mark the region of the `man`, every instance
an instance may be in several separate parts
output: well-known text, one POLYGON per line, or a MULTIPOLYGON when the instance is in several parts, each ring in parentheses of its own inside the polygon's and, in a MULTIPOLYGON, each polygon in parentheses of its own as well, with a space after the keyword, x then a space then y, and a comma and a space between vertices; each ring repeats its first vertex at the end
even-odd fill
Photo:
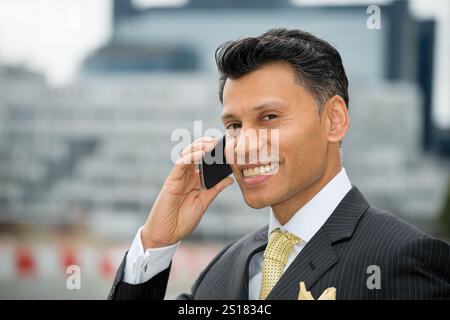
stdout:
MULTIPOLYGON (((196 281, 190 294, 181 294, 179 299, 298 299, 301 281, 315 300, 327 289, 335 287, 335 299, 450 299, 450 246, 429 236, 382 210, 370 207, 358 189, 351 185, 340 158, 340 144, 349 128, 348 105, 348 83, 339 52, 328 43, 300 30, 273 29, 260 36, 225 43, 216 51, 216 61, 221 75, 219 96, 223 106, 222 120, 230 137, 227 141, 225 154, 228 159, 239 154, 247 159, 251 148, 242 140, 246 130, 275 129, 279 132, 278 159, 268 162, 232 163, 231 167, 247 204, 253 208, 271 207, 269 225, 227 245, 210 263, 196 281)), ((210 190, 201 189, 199 175, 193 164, 218 141, 203 137, 184 150, 165 182, 144 226, 140 228, 129 251, 121 264, 109 296, 110 299, 164 299, 172 258, 179 242, 191 233, 199 223, 208 206, 222 189, 234 182, 229 176, 210 190)), ((269 145, 274 142, 269 138, 264 142, 269 145)))

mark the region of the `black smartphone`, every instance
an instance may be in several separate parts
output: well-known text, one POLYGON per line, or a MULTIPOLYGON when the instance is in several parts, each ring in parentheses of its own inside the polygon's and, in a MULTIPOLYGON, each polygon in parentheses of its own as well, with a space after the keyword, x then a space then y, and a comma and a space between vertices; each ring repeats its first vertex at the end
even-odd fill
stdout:
POLYGON ((212 188, 223 179, 232 173, 232 170, 229 164, 226 163, 225 154, 225 148, 226 136, 223 136, 212 150, 206 153, 202 159, 202 161, 199 165, 200 178, 201 182, 203 188, 208 189, 212 188))

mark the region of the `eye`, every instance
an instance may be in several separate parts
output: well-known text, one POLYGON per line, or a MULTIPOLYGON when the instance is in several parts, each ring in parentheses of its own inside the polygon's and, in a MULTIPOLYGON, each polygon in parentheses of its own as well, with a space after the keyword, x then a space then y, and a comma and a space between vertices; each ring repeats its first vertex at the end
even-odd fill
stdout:
POLYGON ((228 124, 226 127, 226 129, 232 130, 231 129, 235 130, 240 128, 240 124, 236 123, 230 123, 232 124, 228 124))
POLYGON ((267 120, 271 120, 277 117, 275 114, 269 114, 267 115, 262 118, 262 120, 267 121, 267 120))

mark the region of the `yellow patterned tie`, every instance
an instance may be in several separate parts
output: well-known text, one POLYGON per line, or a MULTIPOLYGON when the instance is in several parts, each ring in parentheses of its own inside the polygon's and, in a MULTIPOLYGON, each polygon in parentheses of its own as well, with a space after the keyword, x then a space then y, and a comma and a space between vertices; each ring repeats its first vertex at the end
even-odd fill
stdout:
POLYGON ((260 293, 260 299, 264 300, 278 281, 282 275, 286 264, 290 255, 292 252, 294 245, 303 242, 299 237, 289 232, 282 232, 278 229, 275 229, 270 235, 269 241, 264 253, 264 258, 262 276, 262 283, 260 293))

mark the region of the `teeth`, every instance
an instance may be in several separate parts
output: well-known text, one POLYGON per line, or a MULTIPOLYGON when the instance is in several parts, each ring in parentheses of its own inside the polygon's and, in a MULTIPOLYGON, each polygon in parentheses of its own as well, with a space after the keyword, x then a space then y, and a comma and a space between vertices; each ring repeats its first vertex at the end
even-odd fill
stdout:
POLYGON ((277 162, 266 165, 263 165, 256 167, 251 168, 243 170, 243 173, 244 177, 252 177, 261 175, 270 174, 275 171, 278 167, 278 163, 277 162))

